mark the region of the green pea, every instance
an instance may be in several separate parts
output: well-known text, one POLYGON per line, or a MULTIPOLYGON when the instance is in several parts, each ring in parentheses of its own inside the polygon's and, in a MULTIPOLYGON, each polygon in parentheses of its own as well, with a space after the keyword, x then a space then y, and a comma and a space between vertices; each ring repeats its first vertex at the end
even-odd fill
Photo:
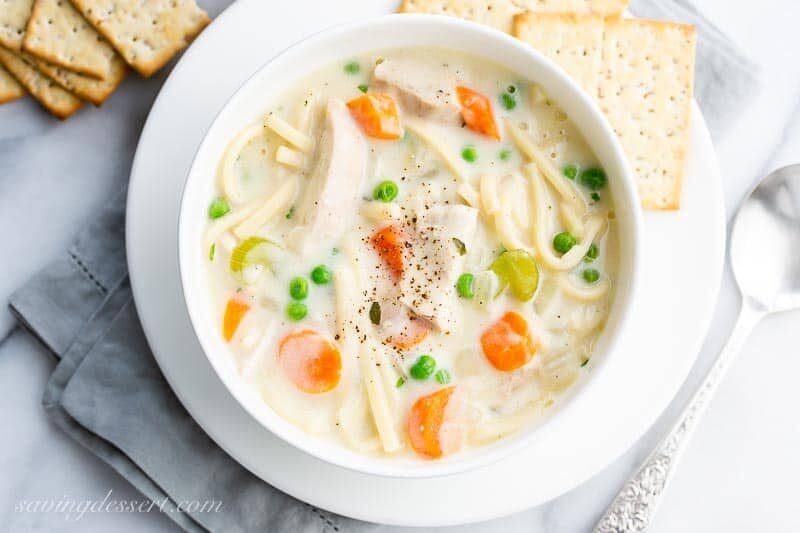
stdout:
POLYGON ((438 383, 443 385, 449 383, 451 379, 450 373, 444 369, 438 370, 435 375, 435 378, 438 383))
POLYGON ((583 279, 588 283, 594 283, 598 281, 600 277, 598 270, 594 269, 585 269, 582 274, 583 279))
POLYGON ((293 301, 288 304, 286 308, 286 314, 288 318, 294 321, 299 321, 306 317, 308 310, 307 306, 301 302, 295 302, 293 301))
POLYGON ((516 107, 517 103, 515 97, 511 94, 507 92, 501 93, 500 99, 502 106, 507 110, 512 110, 516 107))
POLYGON ((326 284, 330 282, 332 278, 332 274, 330 270, 326 265, 320 264, 315 267, 311 272, 310 276, 312 280, 315 284, 322 285, 326 284))
POLYGON ((363 93, 367 93, 369 88, 368 85, 364 84, 360 84, 359 86, 358 84, 358 89, 363 93))
POLYGON ((580 180, 581 184, 594 191, 600 190, 605 186, 607 179, 605 172, 600 168, 593 167, 583 170, 580 174, 580 180))
POLYGON ((505 161, 509 160, 512 154, 511 150, 507 149, 501 149, 499 153, 499 158, 500 160, 505 161))
POLYGON ((346 64, 345 63, 344 70, 345 72, 352 75, 357 73, 360 72, 360 66, 358 62, 353 61, 346 64))
POLYGON ((308 283, 306 279, 301 277, 295 277, 290 281, 289 288, 289 292, 292 298, 296 300, 301 300, 305 299, 308 295, 308 283))
POLYGON ((569 179, 573 179, 577 176, 578 172, 577 166, 573 164, 569 164, 563 168, 563 175, 569 179))
POLYGON ((474 163, 478 159, 478 155, 477 150, 474 146, 468 146, 463 149, 461 154, 463 159, 470 163, 474 163))
POLYGON ((434 372, 436 365, 435 359, 429 355, 422 355, 415 362, 410 369, 409 373, 414 379, 421 380, 428 379, 434 372))
POLYGON ((555 250, 563 254, 568 252, 577 242, 576 238, 568 232, 563 232, 556 234, 553 240, 553 246, 555 250))
POLYGON ((460 297, 469 299, 474 296, 473 286, 474 282, 474 275, 470 273, 463 273, 458 279, 456 285, 457 291, 460 297))
POLYGON ((582 261, 589 263, 594 261, 599 255, 599 250, 596 244, 592 243, 588 249, 582 261))
POLYGON ((390 180, 385 180, 376 186, 373 192, 373 198, 376 200, 388 203, 394 200, 397 196, 399 192, 399 189, 396 183, 390 180))
POLYGON ((217 219, 227 214, 231 209, 230 205, 226 199, 222 198, 218 198, 213 200, 209 207, 208 212, 210 219, 217 219))

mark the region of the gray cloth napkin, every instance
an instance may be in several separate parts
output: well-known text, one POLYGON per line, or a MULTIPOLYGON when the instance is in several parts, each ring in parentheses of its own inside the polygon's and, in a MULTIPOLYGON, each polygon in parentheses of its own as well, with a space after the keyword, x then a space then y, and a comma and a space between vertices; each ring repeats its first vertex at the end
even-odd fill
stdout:
MULTIPOLYGON (((188 531, 279 531, 304 532, 373 531, 379 526, 337 516, 293 499, 255 477, 217 447, 181 406, 162 376, 149 349, 133 305, 125 261, 124 221, 125 191, 79 234, 66 256, 52 263, 12 295, 9 306, 19 321, 60 360, 47 385, 42 404, 57 425, 117 471, 145 495, 159 505, 178 524, 188 531), (208 501, 224 502, 216 512, 179 509, 179 502, 208 501)), ((743 107, 756 87, 755 69, 734 46, 685 0, 642 0, 634 2, 633 11, 640 16, 692 22, 698 26, 697 96, 715 138, 720 138, 736 112, 743 107)))

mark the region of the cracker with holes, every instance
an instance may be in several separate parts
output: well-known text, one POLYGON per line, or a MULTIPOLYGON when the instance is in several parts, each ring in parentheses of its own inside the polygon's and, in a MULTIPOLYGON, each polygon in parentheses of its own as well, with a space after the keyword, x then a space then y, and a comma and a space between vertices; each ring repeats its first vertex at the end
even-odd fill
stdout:
POLYGON ((695 29, 689 25, 634 19, 604 19, 600 17, 576 18, 573 25, 568 23, 569 16, 540 15, 529 13, 516 16, 514 34, 557 62, 587 90, 597 101, 620 140, 636 177, 642 206, 649 209, 679 209, 689 141, 695 58, 695 29))
POLYGON ((24 51, 48 63, 54 67, 60 67, 81 75, 111 82, 125 73, 125 63, 112 47, 80 14, 68 0, 35 0, 32 12, 27 24, 22 46, 24 51))
POLYGON ((38 70, 75 95, 98 106, 102 105, 105 101, 116 89, 123 80, 127 72, 127 65, 118 57, 113 63, 107 79, 100 80, 86 76, 41 60, 29 54, 21 53, 22 57, 29 61, 38 70))
POLYGON ((209 16, 192 0, 72 0, 73 4, 78 10, 111 44, 130 66, 146 77, 152 75, 188 44, 210 21, 209 16))
POLYGON ((591 95, 596 95, 599 87, 599 79, 601 68, 604 19, 600 17, 588 16, 578 16, 570 14, 536 14, 528 12, 515 17, 514 35, 557 63, 591 95))
POLYGON ((80 108, 83 102, 49 78, 40 73, 29 61, 19 55, 0 47, 0 62, 37 101, 51 113, 61 119, 66 119, 80 108))
POLYGON ((26 94, 24 89, 6 69, 0 66, 0 104, 6 103, 22 97, 26 94))
POLYGON ((527 12, 540 13, 556 13, 561 14, 615 16, 621 14, 630 0, 403 0, 399 11, 405 13, 423 13, 444 15, 474 21, 511 34, 515 15, 527 12))
POLYGON ((26 24, 30 16, 33 6, 33 0, 0 0, 0 45, 10 50, 15 51, 21 50, 26 24))
POLYGON ((606 21, 603 45, 603 58, 598 95, 599 104, 622 143, 637 179, 638 188, 643 207, 651 209, 679 209, 690 135, 696 39, 694 26, 682 24, 633 19, 606 21))

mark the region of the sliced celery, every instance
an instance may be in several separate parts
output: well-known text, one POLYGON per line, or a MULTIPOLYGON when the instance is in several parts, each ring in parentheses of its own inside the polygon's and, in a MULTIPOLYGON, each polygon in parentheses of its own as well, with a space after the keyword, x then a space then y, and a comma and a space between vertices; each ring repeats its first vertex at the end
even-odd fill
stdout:
POLYGON ((502 253, 492 264, 489 269, 498 276, 502 289, 509 285, 512 292, 520 301, 528 301, 533 297, 538 286, 539 273, 536 261, 529 253, 523 250, 509 250, 502 253))
POLYGON ((271 251, 276 245, 270 240, 260 237, 253 236, 246 239, 239 243, 232 251, 230 261, 230 270, 234 273, 241 274, 246 266, 256 265, 260 265, 265 268, 271 267, 272 259, 271 251))

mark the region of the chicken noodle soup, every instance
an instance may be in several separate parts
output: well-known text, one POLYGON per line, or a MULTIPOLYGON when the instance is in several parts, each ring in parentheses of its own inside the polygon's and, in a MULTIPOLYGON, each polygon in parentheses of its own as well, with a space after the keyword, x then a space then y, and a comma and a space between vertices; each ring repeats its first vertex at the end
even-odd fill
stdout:
POLYGON ((567 115, 534 83, 484 60, 445 50, 424 48, 383 51, 331 65, 294 83, 275 101, 264 102, 264 118, 233 137, 219 165, 218 196, 208 199, 208 224, 201 247, 221 333, 242 376, 280 416, 311 434, 337 440, 364 454, 412 454, 433 459, 501 439, 539 421, 591 365, 592 349, 607 317, 615 275, 613 202, 606 185, 607 177, 567 115))

